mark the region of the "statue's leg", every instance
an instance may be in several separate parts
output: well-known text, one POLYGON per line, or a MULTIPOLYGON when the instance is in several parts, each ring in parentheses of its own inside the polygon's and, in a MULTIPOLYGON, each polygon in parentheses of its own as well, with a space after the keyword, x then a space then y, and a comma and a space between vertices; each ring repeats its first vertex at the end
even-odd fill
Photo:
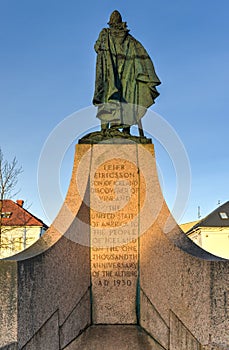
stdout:
POLYGON ((144 133, 142 125, 141 118, 138 122, 138 126, 139 134, 140 137, 144 137, 144 133))
POLYGON ((101 122, 101 129, 104 133, 107 129, 108 131, 109 123, 102 121, 101 122))

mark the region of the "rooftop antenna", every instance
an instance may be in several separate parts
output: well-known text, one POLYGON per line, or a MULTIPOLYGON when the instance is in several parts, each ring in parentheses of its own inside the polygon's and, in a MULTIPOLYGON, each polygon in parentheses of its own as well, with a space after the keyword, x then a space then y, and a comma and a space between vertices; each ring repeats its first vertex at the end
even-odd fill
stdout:
POLYGON ((201 217, 201 213, 200 206, 198 206, 198 219, 202 218, 201 217))

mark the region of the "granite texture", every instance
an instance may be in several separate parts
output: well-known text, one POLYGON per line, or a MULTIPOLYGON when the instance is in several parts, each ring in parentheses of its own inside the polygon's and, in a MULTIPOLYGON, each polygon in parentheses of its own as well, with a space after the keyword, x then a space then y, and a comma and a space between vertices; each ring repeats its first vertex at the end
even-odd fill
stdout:
POLYGON ((185 236, 172 217, 163 198, 157 176, 156 165, 153 145, 120 144, 116 145, 105 144, 97 145, 82 144, 77 146, 71 182, 62 208, 50 228, 38 242, 23 252, 6 261, 0 261, 0 348, 13 347, 18 343, 18 350, 49 349, 68 350, 99 349, 190 350, 222 350, 229 349, 229 263, 206 252, 197 246, 185 236))
POLYGON ((92 296, 93 302, 92 315, 93 323, 98 324, 132 324, 137 323, 136 306, 136 294, 138 278, 138 204, 140 199, 139 192, 139 177, 137 163, 137 148, 132 145, 125 145, 125 148, 114 145, 106 145, 102 147, 96 144, 93 148, 93 155, 91 164, 90 201, 91 233, 91 263, 92 285, 92 296))
POLYGON ((140 323, 143 328, 147 331, 147 333, 152 335, 165 349, 169 349, 169 325, 164 321, 159 313, 143 292, 141 289, 140 294, 140 323))
POLYGON ((63 324, 61 325, 60 330, 60 348, 62 349, 64 348, 73 340, 85 329, 90 325, 91 321, 91 313, 90 290, 88 290, 76 306, 69 315, 63 324))
POLYGON ((201 350, 201 345, 197 340, 175 315, 171 311, 170 316, 170 345, 169 349, 172 350, 201 350))
POLYGON ((59 330, 58 317, 58 312, 55 312, 50 318, 34 335, 31 340, 26 343, 22 348, 19 349, 24 350, 42 350, 46 349, 51 350, 55 350, 59 349, 59 338, 58 334, 59 330))
POLYGON ((164 350, 160 345, 138 326, 116 325, 93 326, 89 328, 78 338, 64 350, 99 350, 103 349, 110 350, 117 350, 115 349, 124 350, 164 350))
POLYGON ((17 312, 18 287, 17 264, 14 262, 0 261, 0 348, 7 344, 17 342, 18 313, 17 312))
MULTIPOLYGON (((45 253, 32 259, 21 261, 18 268, 19 272, 19 280, 18 321, 19 347, 22 347, 42 326, 54 312, 58 310, 59 316, 59 325, 62 325, 88 289, 90 284, 89 267, 89 252, 88 247, 80 246, 64 237, 45 253)), ((78 320, 75 321, 78 325, 78 320)))

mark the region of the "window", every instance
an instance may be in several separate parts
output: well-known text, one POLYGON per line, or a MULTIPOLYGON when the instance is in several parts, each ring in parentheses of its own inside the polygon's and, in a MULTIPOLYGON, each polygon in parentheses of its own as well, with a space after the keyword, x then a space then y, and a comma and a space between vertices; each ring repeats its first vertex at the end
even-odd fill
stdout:
POLYGON ((229 218, 226 212, 220 212, 219 214, 222 220, 223 219, 228 219, 229 218))
POLYGON ((10 218, 10 217, 12 213, 13 212, 2 212, 1 215, 2 218, 10 218))

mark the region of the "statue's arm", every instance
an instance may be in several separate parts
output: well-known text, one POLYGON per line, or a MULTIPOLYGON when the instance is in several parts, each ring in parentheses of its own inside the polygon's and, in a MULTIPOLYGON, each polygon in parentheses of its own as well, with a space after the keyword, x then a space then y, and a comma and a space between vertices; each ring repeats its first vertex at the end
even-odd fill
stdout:
POLYGON ((94 46, 94 48, 97 54, 99 51, 106 50, 109 48, 107 46, 108 30, 105 28, 103 28, 99 35, 99 36, 94 46))

